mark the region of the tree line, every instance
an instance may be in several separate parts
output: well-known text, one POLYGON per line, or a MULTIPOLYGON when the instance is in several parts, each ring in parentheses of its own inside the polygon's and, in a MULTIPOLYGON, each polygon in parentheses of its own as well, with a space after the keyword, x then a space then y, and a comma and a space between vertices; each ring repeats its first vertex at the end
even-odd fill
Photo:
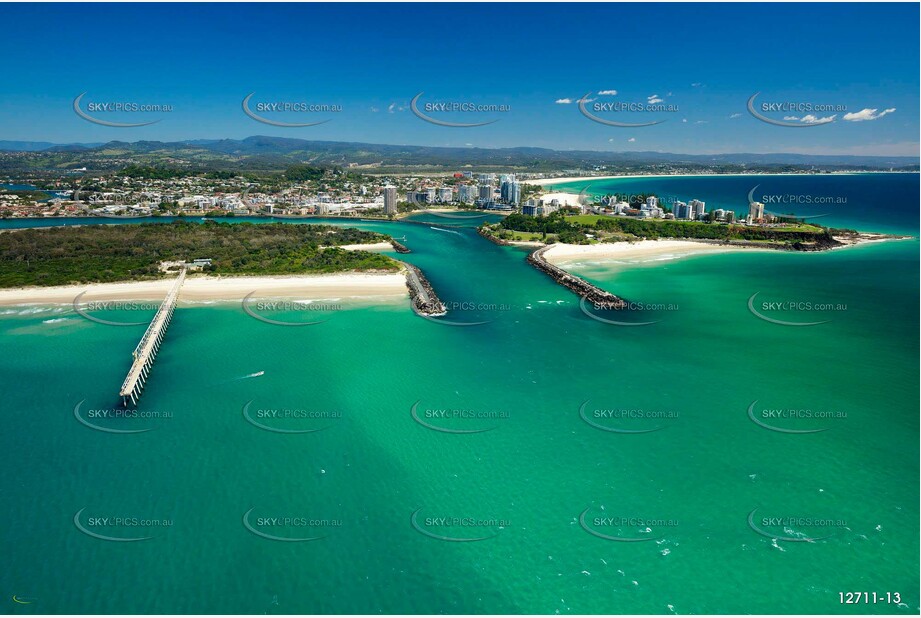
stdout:
POLYGON ((33 285, 58 285, 160 278, 165 275, 158 269, 161 261, 191 261, 197 258, 212 258, 210 273, 222 275, 275 275, 377 270, 395 271, 400 267, 395 260, 377 253, 339 249, 340 245, 380 242, 388 237, 378 233, 327 225, 224 223, 213 222, 197 223, 176 221, 169 223, 148 223, 136 225, 98 225, 17 230, 0 235, 0 288, 33 285))

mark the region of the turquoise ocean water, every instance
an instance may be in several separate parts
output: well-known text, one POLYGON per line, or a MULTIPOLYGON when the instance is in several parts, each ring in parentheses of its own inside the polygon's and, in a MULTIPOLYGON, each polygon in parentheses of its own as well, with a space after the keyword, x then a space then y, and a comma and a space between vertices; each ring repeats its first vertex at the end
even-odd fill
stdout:
MULTIPOLYGON (((919 609, 918 342, 918 175, 760 178, 761 190, 848 196, 827 213, 821 223, 909 234, 915 239, 820 253, 735 253, 636 263, 584 260, 568 264, 573 271, 645 307, 622 318, 647 326, 617 326, 595 320, 581 310, 577 297, 524 263, 525 249, 495 246, 476 235, 472 221, 419 216, 427 224, 337 222, 406 237, 407 260, 421 267, 451 311, 445 320, 480 324, 456 327, 414 316, 407 302, 334 299, 321 324, 287 328, 253 319, 236 304, 180 305, 138 408, 140 418, 106 418, 144 326, 110 326, 86 320, 67 307, 0 308, 0 386, 4 414, 1 542, 6 565, 0 575, 7 613, 917 613, 919 609), (839 591, 899 592, 903 604, 840 605, 839 591), (816 326, 790 327, 757 318, 748 308, 753 293, 762 314, 785 321, 822 321, 816 326), (823 418, 763 417, 763 410, 810 410, 823 418), (825 431, 791 434, 764 428, 750 418, 779 429, 825 431), (770 303, 796 302, 796 310, 776 311, 770 303)), ((747 203, 750 178, 616 180, 617 190, 657 192, 705 200, 709 208, 747 203)), ((95 311, 110 320, 142 321, 154 311, 95 311)), ((304 311, 273 312, 278 320, 303 321, 304 311)))

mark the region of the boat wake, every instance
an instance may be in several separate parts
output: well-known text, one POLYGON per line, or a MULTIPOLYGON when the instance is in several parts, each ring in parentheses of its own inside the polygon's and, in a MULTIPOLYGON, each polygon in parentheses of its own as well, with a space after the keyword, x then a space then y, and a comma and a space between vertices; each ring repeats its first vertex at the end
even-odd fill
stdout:
POLYGON ((236 378, 236 380, 242 380, 246 379, 259 377, 264 375, 265 371, 259 371, 257 372, 236 378))
POLYGON ((445 229, 432 226, 429 228, 433 230, 440 231, 455 234, 459 236, 463 236, 464 235, 459 232, 445 229))

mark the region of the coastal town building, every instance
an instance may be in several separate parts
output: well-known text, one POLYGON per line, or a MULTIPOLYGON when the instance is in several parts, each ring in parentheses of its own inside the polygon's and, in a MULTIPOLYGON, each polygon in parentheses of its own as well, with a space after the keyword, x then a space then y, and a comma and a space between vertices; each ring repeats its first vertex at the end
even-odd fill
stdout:
POLYGON ((732 223, 737 221, 750 225, 776 225, 776 217, 764 211, 764 205, 755 201, 737 215, 732 209, 720 208, 708 216, 705 201, 697 199, 686 201, 646 194, 628 201, 616 194, 586 201, 573 193, 558 192, 541 194, 526 186, 518 173, 477 173, 468 170, 451 174, 386 175, 370 176, 359 181, 329 173, 322 179, 288 183, 280 186, 240 176, 217 179, 202 175, 167 178, 140 178, 106 174, 81 179, 82 188, 67 189, 65 184, 38 191, 25 177, 19 185, 27 189, 17 196, 12 182, 0 190, 0 217, 21 217, 99 216, 108 218, 182 215, 214 217, 229 216, 322 217, 394 216, 399 214, 398 201, 408 203, 414 208, 448 205, 500 211, 517 210, 527 215, 546 216, 563 208, 609 216, 732 223))
POLYGON ((754 223, 762 223, 764 220, 764 204, 760 202, 751 202, 749 205, 749 211, 747 221, 749 224, 754 223))
POLYGON ((387 215, 397 214, 397 188, 391 185, 389 185, 384 187, 383 191, 384 203, 384 213, 387 215))
POLYGON ((702 201, 696 199, 692 199, 688 204, 689 212, 689 218, 693 220, 697 220, 703 217, 706 213, 706 203, 702 201))
POLYGON ((454 201, 454 190, 450 187, 442 187, 437 190, 437 201, 440 203, 450 203, 454 201))
POLYGON ((520 203, 521 186, 515 179, 513 175, 505 176, 500 186, 500 197, 504 203, 516 206, 520 203))
POLYGON ((458 186, 458 195, 457 200, 462 203, 467 204, 471 204, 475 202, 478 196, 478 189, 476 185, 470 184, 463 184, 458 186))

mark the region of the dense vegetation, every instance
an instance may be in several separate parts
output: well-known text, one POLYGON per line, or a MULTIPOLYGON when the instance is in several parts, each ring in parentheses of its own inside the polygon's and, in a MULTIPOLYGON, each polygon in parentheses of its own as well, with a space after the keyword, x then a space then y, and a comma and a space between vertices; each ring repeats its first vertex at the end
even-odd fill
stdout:
POLYGON ((339 245, 377 242, 387 237, 377 233, 325 225, 194 223, 177 221, 168 224, 108 225, 30 229, 0 233, 0 287, 32 285, 58 285, 160 278, 159 262, 212 258, 209 273, 223 275, 261 275, 325 273, 353 270, 398 270, 397 262, 382 254, 334 248, 339 245))
POLYGON ((795 227, 779 228, 753 227, 702 222, 654 219, 640 219, 624 217, 590 216, 565 217, 562 213, 558 212, 546 217, 536 217, 519 214, 511 214, 499 223, 499 238, 507 238, 503 234, 514 231, 540 234, 545 239, 552 234, 561 242, 576 244, 590 242, 587 235, 607 237, 611 240, 644 238, 648 239, 671 238, 760 241, 790 243, 814 243, 827 244, 832 242, 831 235, 833 231, 819 226, 803 225, 795 227))
POLYGON ((211 179, 220 180, 228 180, 236 177, 237 173, 232 171, 212 170, 203 170, 183 169, 160 166, 144 166, 131 164, 121 170, 120 174, 131 178, 142 179, 168 180, 193 176, 199 176, 211 179))
POLYGON ((322 179, 327 171, 323 168, 304 165, 294 165, 287 168, 284 174, 286 179, 293 182, 304 181, 316 181, 322 179))
MULTIPOLYGON (((165 166, 161 165, 144 165, 130 164, 118 172, 122 176, 138 179, 167 180, 191 177, 200 177, 218 180, 228 180, 240 176, 239 172, 217 169, 201 169, 165 166)), ((321 180, 325 177, 340 171, 332 168, 297 164, 287 167, 283 174, 273 173, 264 174, 254 173, 248 173, 247 177, 267 180, 282 179, 292 182, 317 181, 321 180)))

